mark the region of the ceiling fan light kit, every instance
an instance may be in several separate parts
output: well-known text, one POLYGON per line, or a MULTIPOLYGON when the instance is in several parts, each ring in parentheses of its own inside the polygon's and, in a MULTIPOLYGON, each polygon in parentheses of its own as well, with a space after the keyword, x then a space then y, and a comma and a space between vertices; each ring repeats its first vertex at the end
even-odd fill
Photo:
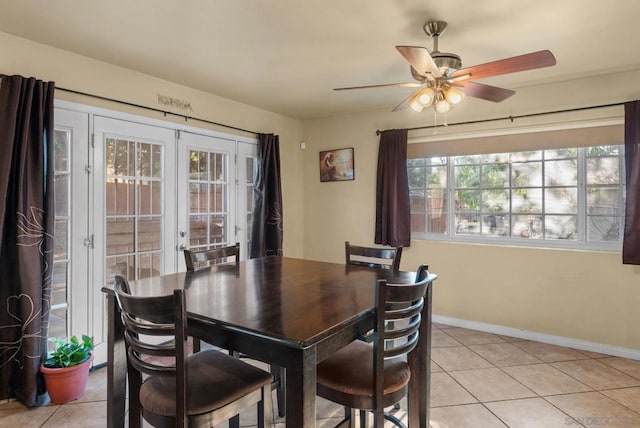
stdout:
POLYGON ((456 88, 450 87, 441 87, 434 90, 431 86, 426 88, 419 90, 408 103, 409 108, 418 113, 422 112, 424 108, 427 108, 433 105, 435 110, 439 113, 446 113, 459 104, 464 98, 464 93, 456 88))
POLYGON ((419 114, 427 107, 433 107, 436 113, 444 114, 461 103, 466 95, 494 102, 500 102, 515 94, 515 91, 478 83, 474 80, 556 65, 556 59, 550 51, 544 50, 469 67, 463 69, 461 59, 457 54, 440 52, 438 48, 438 39, 447 27, 447 22, 430 20, 423 26, 425 33, 433 39, 433 48, 431 52, 426 48, 415 46, 395 46, 398 51, 410 65, 410 71, 415 82, 337 88, 333 90, 342 90, 387 87, 420 87, 392 110, 394 111, 404 110, 408 107, 419 114))

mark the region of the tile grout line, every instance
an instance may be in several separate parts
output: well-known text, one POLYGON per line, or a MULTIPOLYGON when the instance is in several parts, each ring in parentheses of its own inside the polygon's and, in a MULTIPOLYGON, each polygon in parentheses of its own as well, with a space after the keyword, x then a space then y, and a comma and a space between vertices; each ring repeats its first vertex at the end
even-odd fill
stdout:
MULTIPOLYGON (((539 398, 543 400, 571 419, 575 423, 584 428, 584 425, 578 422, 575 418, 568 414, 564 411, 548 401, 545 397, 532 390, 498 366, 492 362, 483 357, 478 353, 469 347, 469 345, 463 344, 463 346, 489 363, 513 380, 522 386, 526 389, 532 392, 537 397, 530 397, 533 398, 539 398)), ((469 391, 455 379, 455 377, 451 376, 448 371, 444 371, 462 388, 466 391, 473 397, 489 412, 493 415, 506 426, 509 427, 509 425, 496 414, 486 405, 484 401, 479 400, 476 396, 469 391)), ((529 352, 521 348, 514 345, 519 349, 529 355, 537 359, 537 357, 529 352)), ((522 400, 522 397, 517 399, 513 399, 499 400, 493 402, 504 401, 509 401, 522 400)), ((503 341, 501 342, 495 342, 498 343, 512 343, 510 342, 503 341)), ((548 363, 544 363, 552 367, 556 368, 548 363)), ((575 379, 577 381, 582 384, 583 383, 575 379)), ((592 358, 586 357, 590 360, 592 358)), ((475 369, 468 369, 471 370, 477 370, 475 369)), ((539 364, 538 362, 533 364, 539 364)), ((529 365, 534 365, 532 364, 526 364, 529 365)), ((453 337, 455 339, 452 335, 448 335, 453 337)), ((590 388, 590 386, 586 385, 590 388)))

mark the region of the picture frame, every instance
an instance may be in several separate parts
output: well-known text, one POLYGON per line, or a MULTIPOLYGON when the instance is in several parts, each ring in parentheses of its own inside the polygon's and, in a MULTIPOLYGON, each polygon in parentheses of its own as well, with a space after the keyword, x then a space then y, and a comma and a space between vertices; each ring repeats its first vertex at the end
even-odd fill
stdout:
POLYGON ((321 151, 319 153, 320 182, 345 181, 355 180, 354 161, 354 148, 342 148, 333 150, 321 151))

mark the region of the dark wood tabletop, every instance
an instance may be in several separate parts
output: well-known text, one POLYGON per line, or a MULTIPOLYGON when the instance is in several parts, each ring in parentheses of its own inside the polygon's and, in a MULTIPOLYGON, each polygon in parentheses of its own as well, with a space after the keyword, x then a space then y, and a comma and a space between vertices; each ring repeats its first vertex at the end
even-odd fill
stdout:
MULTIPOLYGON (((189 333, 215 345, 245 353, 254 358, 286 368, 286 425, 292 428, 315 426, 315 364, 370 329, 373 324, 373 314, 375 283, 376 279, 386 279, 392 283, 412 283, 415 279, 415 272, 403 272, 281 257, 268 257, 241 262, 239 267, 234 265, 219 266, 195 272, 175 273, 131 282, 132 293, 140 296, 170 294, 176 288, 185 289, 187 311, 189 316, 189 333)), ((418 415, 417 405, 409 407, 415 419, 424 419, 426 415, 418 415)), ((418 368, 428 374, 428 364, 416 362, 418 368)), ((118 353, 110 352, 112 359, 118 359, 118 353)), ((122 366, 111 362, 109 367, 122 366)), ((112 341, 119 340, 116 332, 112 341)), ((118 329, 110 322, 110 328, 118 329)), ((115 390, 113 396, 120 396, 115 390)), ((428 318, 430 330, 430 312, 428 318)))

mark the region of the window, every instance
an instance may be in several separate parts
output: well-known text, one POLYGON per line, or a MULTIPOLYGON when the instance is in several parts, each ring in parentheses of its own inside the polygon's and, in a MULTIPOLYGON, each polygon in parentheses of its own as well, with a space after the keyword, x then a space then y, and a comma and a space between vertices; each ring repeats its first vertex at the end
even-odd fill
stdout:
POLYGON ((416 238, 444 238, 482 242, 527 243, 539 242, 546 246, 609 248, 619 248, 623 223, 623 168, 622 148, 618 145, 600 146, 442 157, 408 159, 408 170, 411 202, 412 236, 416 238))
POLYGON ((49 326, 49 337, 68 337, 67 317, 68 313, 68 298, 69 264, 70 264, 68 247, 70 231, 70 202, 69 195, 71 170, 70 151, 72 134, 71 130, 57 126, 54 131, 54 156, 55 218, 54 241, 53 271, 51 293, 51 308, 49 326))

